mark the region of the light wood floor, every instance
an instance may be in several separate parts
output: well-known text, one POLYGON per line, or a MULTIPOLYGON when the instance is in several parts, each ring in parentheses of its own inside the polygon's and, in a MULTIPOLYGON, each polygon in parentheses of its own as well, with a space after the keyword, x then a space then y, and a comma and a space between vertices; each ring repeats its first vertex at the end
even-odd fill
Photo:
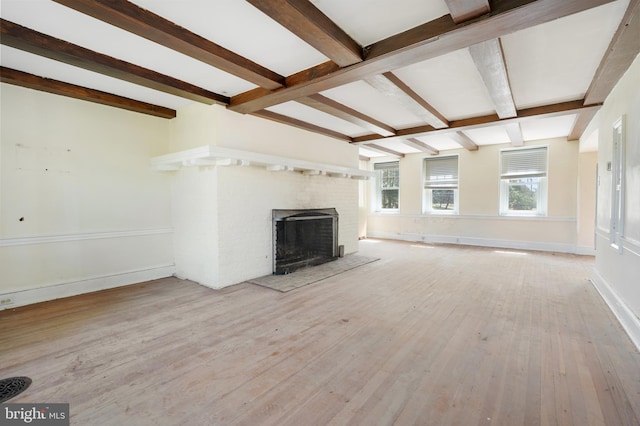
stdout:
POLYGON ((382 259, 287 294, 246 283, 215 291, 177 278, 162 280, 0 312, 0 378, 23 375, 33 378, 33 386, 10 402, 70 402, 73 425, 386 425, 640 425, 640 356, 589 282, 593 258, 536 252, 523 254, 486 248, 439 245, 435 247, 398 242, 360 242, 360 254, 382 259))

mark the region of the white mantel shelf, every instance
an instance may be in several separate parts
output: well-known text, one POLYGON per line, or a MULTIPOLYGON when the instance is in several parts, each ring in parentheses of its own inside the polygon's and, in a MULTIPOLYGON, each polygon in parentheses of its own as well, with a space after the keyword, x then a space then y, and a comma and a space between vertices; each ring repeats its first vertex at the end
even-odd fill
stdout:
POLYGON ((251 166, 264 167, 270 171, 281 171, 298 172, 307 175, 323 175, 335 177, 366 180, 375 175, 375 172, 354 168, 350 168, 282 157, 233 149, 212 145, 207 145, 151 158, 151 164, 154 169, 160 171, 175 171, 183 167, 238 166, 251 166))

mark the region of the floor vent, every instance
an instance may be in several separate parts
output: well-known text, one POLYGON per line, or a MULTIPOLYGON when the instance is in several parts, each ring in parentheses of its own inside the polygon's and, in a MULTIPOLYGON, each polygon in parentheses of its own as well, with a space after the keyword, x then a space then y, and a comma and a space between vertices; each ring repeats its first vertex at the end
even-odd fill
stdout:
POLYGON ((32 381, 29 377, 13 377, 12 378, 2 379, 0 381, 0 404, 18 395, 28 388, 31 385, 32 381))

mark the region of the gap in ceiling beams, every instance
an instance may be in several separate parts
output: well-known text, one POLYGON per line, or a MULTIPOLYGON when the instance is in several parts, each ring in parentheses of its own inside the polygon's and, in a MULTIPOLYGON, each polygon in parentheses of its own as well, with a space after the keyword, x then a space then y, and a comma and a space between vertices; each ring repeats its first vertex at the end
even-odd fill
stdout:
POLYGON ((114 0, 109 2, 78 0, 53 0, 58 3, 134 34, 152 41, 229 73, 262 87, 269 89, 276 89, 284 86, 285 81, 284 77, 252 61, 222 47, 164 18, 125 0, 114 0))

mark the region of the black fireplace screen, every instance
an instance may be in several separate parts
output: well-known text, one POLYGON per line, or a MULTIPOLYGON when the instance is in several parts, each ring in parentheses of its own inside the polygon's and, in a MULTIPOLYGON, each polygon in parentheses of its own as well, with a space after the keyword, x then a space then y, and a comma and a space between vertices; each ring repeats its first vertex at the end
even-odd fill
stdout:
POLYGON ((328 209, 280 210, 273 210, 274 240, 274 274, 280 275, 290 273, 298 269, 324 263, 338 258, 338 212, 333 208, 328 209))

